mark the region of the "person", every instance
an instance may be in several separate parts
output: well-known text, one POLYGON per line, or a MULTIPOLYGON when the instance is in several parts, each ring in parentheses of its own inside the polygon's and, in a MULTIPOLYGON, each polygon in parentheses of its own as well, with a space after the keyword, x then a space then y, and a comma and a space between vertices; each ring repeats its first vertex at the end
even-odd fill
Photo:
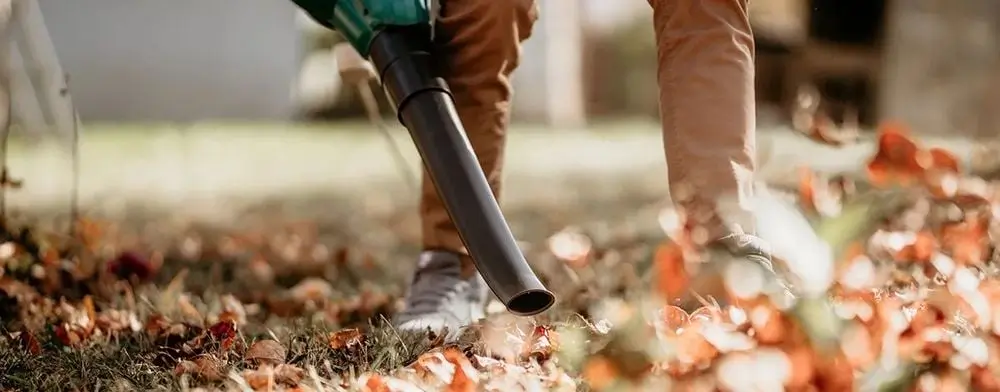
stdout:
MULTIPOLYGON (((748 16, 748 0, 648 0, 653 10, 653 24, 657 46, 659 98, 663 139, 672 199, 703 229, 709 246, 770 269, 770 256, 764 243, 754 235, 753 219, 747 201, 752 196, 755 150, 754 43, 748 16)), ((521 45, 530 35, 539 14, 536 0, 442 0, 435 26, 436 44, 446 62, 440 70, 453 91, 457 111, 495 196, 500 196, 505 143, 512 99, 511 74, 521 61, 521 45)), ((425 171, 420 202, 424 251, 420 254, 403 310, 395 316, 395 325, 402 330, 420 330, 459 327, 483 318, 490 292, 473 265, 443 205, 425 171)))

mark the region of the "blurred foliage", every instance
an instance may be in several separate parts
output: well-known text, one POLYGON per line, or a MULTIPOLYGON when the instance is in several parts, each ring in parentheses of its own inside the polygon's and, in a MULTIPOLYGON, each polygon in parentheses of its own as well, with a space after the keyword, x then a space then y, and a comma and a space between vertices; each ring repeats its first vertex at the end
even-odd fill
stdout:
POLYGON ((658 101, 657 84, 651 83, 657 72, 655 39, 649 15, 642 15, 606 34, 597 34, 589 36, 590 57, 587 64, 592 64, 590 93, 588 98, 590 109, 597 114, 614 113, 618 115, 658 116, 658 101))

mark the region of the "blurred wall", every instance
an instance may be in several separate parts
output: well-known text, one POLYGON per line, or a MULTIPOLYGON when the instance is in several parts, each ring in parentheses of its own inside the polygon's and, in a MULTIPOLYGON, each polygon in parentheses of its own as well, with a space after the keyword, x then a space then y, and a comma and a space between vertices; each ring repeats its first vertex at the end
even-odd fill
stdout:
MULTIPOLYGON (((548 99, 549 72, 560 72, 559 66, 550 68, 546 54, 551 45, 557 45, 561 37, 554 37, 559 32, 548 28, 551 19, 570 17, 565 13, 559 13, 560 5, 555 0, 538 0, 540 7, 540 18, 536 23, 532 31, 532 37, 523 44, 522 61, 514 75, 515 96, 512 111, 517 120, 544 122, 549 120, 548 112, 554 103, 548 99)), ((586 91, 594 81, 590 80, 587 75, 596 75, 589 69, 595 65, 587 54, 591 39, 595 34, 605 36, 625 26, 635 19, 652 13, 647 1, 578 0, 580 3, 579 24, 583 37, 583 69, 584 75, 579 82, 585 85, 585 101, 589 101, 591 92, 586 91)), ((648 74, 646 83, 654 79, 656 74, 648 74)), ((648 25, 644 28, 652 34, 652 26, 648 25)), ((588 103, 585 107, 589 111, 593 110, 588 103)))
POLYGON ((901 120, 923 133, 951 134, 958 133, 971 136, 996 138, 1000 133, 1000 96, 996 93, 1000 87, 1000 0, 911 0, 907 1, 895 1, 889 22, 888 45, 885 56, 882 103, 884 117, 901 120))
POLYGON ((63 67, 70 76, 70 88, 82 118, 86 120, 109 120, 193 121, 207 119, 286 119, 294 113, 291 93, 300 62, 299 33, 296 26, 294 8, 288 0, 41 0, 40 4, 63 67))

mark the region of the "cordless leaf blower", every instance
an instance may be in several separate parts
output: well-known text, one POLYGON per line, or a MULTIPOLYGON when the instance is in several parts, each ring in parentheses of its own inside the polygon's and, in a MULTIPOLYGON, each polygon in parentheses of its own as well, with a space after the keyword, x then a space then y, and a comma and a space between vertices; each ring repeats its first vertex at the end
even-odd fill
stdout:
POLYGON ((452 96, 446 83, 436 72, 437 54, 432 51, 432 22, 429 0, 292 0, 318 23, 341 34, 362 58, 367 58, 396 110, 399 120, 408 131, 436 188, 477 268, 489 286, 511 313, 524 316, 539 314, 553 305, 556 297, 545 288, 529 266, 515 241, 468 140, 455 108, 452 96))

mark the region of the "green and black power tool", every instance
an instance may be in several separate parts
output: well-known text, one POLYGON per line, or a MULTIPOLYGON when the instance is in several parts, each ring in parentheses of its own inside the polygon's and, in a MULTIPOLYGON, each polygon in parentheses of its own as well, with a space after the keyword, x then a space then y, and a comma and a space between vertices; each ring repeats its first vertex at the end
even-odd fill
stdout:
POLYGON ((407 129, 471 257, 490 288, 513 314, 528 316, 543 312, 553 305, 555 298, 543 285, 526 262, 503 216, 468 140, 455 108, 449 88, 436 71, 437 55, 432 49, 432 24, 429 0, 292 0, 320 24, 341 34, 359 54, 370 61, 382 85, 397 110, 399 120, 407 129))

